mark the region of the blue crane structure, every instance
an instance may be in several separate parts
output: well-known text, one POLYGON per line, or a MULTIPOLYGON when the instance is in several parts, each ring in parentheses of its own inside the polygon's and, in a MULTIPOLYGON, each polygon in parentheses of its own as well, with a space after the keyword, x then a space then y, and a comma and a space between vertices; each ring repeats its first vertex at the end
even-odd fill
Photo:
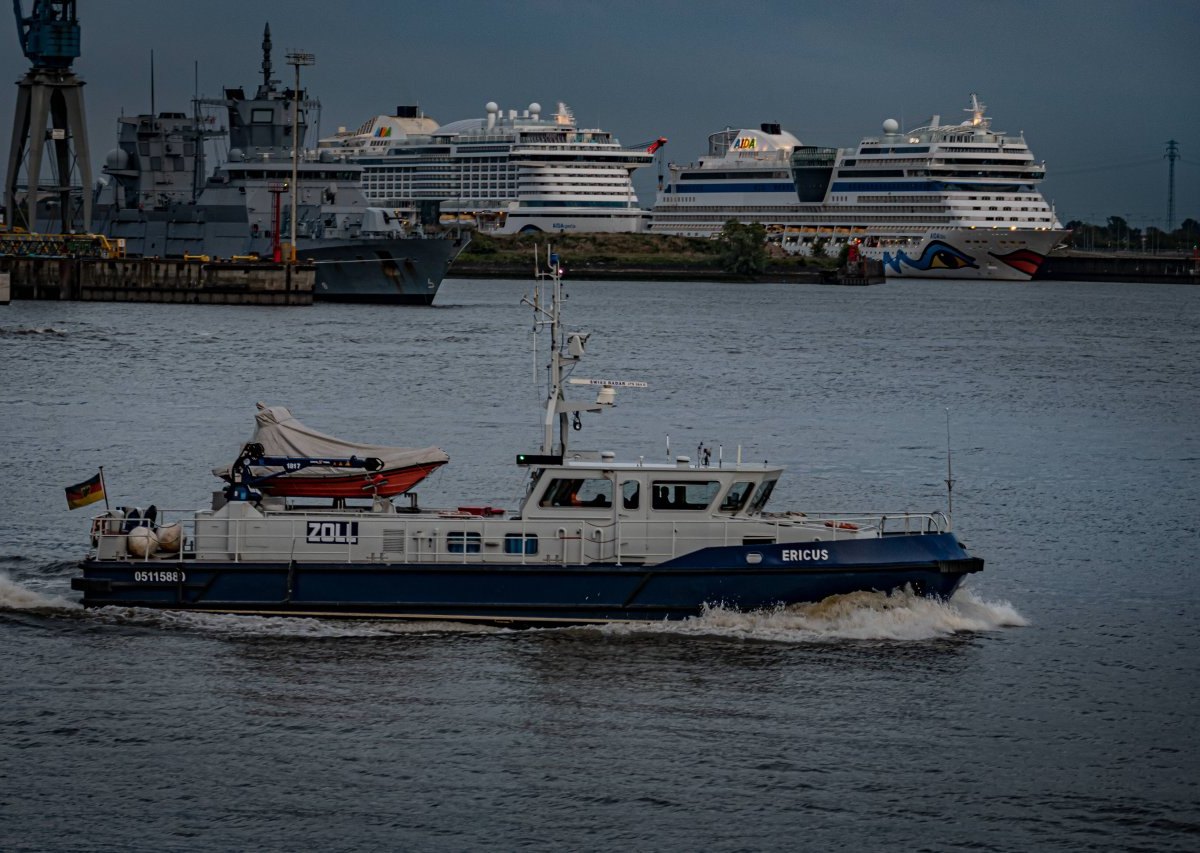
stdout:
POLYGON ((32 67, 18 83, 19 89, 6 174, 4 202, 10 225, 35 229, 39 216, 39 203, 44 200, 63 233, 90 228, 92 197, 92 176, 87 137, 82 89, 84 82, 72 70, 73 61, 81 55, 81 32, 76 10, 76 0, 34 0, 30 14, 24 15, 21 0, 13 0, 19 40, 32 67), (42 162, 48 147, 53 175, 46 179, 42 174, 42 162), (21 193, 20 176, 25 171, 25 189, 21 193))

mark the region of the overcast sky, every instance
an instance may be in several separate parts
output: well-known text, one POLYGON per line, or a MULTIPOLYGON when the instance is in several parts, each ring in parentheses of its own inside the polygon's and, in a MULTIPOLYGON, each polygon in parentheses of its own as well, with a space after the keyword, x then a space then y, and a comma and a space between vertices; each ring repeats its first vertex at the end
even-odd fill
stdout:
MULTIPOLYGON (((664 0, 582 2, 458 0, 420 3, 386 0, 78 0, 84 51, 74 67, 84 80, 90 142, 96 167, 115 144, 116 116, 150 110, 150 50, 154 50, 157 110, 188 111, 197 71, 201 95, 216 96, 224 85, 253 87, 260 79, 262 25, 270 22, 277 78, 292 79, 282 55, 291 48, 316 54, 316 66, 303 70, 302 85, 321 100, 323 135, 411 102, 442 123, 482 115, 489 99, 507 109, 567 102, 581 125, 611 130, 628 146, 665 135, 669 160, 690 161, 703 152, 709 132, 776 121, 809 144, 851 146, 891 117, 912 128, 936 112, 946 120, 963 120, 971 92, 980 94, 997 130, 1024 134, 1036 157, 1046 162, 1049 176, 1042 189, 1063 221, 1121 215, 1138 225, 1165 225, 1167 210, 1166 140, 1177 139, 1183 159, 1176 163, 1176 222, 1200 215, 1200 0, 968 0, 913 2, 730 2, 664 0)), ((0 72, 14 84, 27 69, 11 18, 0 34, 0 72)), ((635 179, 644 206, 653 203, 654 167, 635 179)), ((0 90, 0 113, 12 124, 16 86, 0 90)))

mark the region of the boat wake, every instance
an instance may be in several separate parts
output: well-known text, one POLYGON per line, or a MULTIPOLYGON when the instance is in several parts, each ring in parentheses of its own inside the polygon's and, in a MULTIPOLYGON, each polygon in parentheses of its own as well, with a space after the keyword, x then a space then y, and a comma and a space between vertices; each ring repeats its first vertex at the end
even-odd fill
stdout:
POLYGON ((63 610, 69 610, 78 613, 82 612, 82 607, 78 602, 74 602, 56 595, 50 595, 20 584, 13 580, 5 572, 0 572, 0 610, 52 612, 63 610))
POLYGON ((634 622, 561 629, 531 629, 527 632, 478 624, 428 620, 349 619, 345 620, 239 615, 137 608, 107 607, 84 610, 78 602, 30 588, 0 572, 0 611, 22 611, 43 616, 87 620, 90 624, 244 637, 315 638, 377 638, 437 634, 481 634, 494 633, 542 635, 546 630, 597 631, 607 636, 662 635, 787 643, 816 643, 853 640, 870 641, 921 641, 961 634, 979 633, 1030 624, 1009 602, 984 599, 967 589, 960 590, 947 602, 907 593, 860 592, 832 597, 816 603, 792 605, 769 611, 743 612, 715 606, 706 608, 703 615, 682 621, 634 622))
POLYGON ((701 616, 679 622, 615 624, 600 629, 611 636, 646 632, 784 643, 815 643, 854 640, 873 641, 921 641, 960 634, 984 632, 1030 624, 1010 603, 983 599, 968 589, 960 589, 946 602, 903 591, 890 594, 878 592, 859 592, 831 597, 816 603, 798 604, 769 611, 745 612, 710 606, 701 616))

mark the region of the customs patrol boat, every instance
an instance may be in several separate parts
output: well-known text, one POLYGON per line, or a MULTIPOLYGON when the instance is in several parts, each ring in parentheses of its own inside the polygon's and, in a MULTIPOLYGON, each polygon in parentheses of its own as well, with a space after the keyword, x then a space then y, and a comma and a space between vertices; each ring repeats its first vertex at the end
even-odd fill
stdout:
POLYGON ((926 125, 902 132, 898 121, 886 119, 882 135, 863 138, 856 148, 840 149, 808 145, 776 124, 764 124, 758 129, 727 129, 711 135, 707 154, 691 165, 670 164, 670 181, 657 197, 649 230, 655 233, 712 237, 731 219, 764 225, 769 239, 793 254, 834 253, 849 242, 857 245, 863 256, 882 261, 887 276, 1029 280, 1067 233, 1038 189, 1045 176, 1045 164, 1035 160, 1023 136, 994 131, 984 105, 972 94, 966 122, 944 124, 935 114, 926 125))
POLYGON ((240 88, 226 88, 221 99, 197 99, 195 115, 167 112, 120 117, 118 147, 107 155, 103 171, 105 178, 94 205, 94 230, 120 242, 126 255, 250 262, 277 258, 293 231, 290 218, 295 194, 297 258, 316 263, 314 298, 320 300, 430 305, 451 264, 470 239, 465 231, 438 229, 436 214, 425 225, 392 209, 370 205, 360 189, 362 167, 339 159, 327 150, 315 155, 302 149, 310 113, 320 109, 318 100, 280 88, 272 76, 270 27, 263 38, 262 82, 251 98, 240 88), (226 161, 205 179, 205 142, 228 133, 226 161), (221 117, 228 122, 228 131, 214 129, 221 117))
POLYGON ((422 509, 412 494, 395 498, 333 499, 321 506, 268 489, 272 477, 313 468, 376 471, 385 463, 366 453, 333 458, 273 456, 258 442, 246 444, 209 509, 188 513, 110 511, 93 520, 92 547, 72 585, 87 606, 151 607, 245 614, 455 620, 526 626, 688 618, 713 605, 742 610, 772 608, 865 590, 894 591, 908 588, 930 597, 947 597, 984 562, 966 551, 943 513, 768 511, 767 503, 783 469, 703 452, 662 462, 618 461, 612 453, 574 450, 567 440, 583 414, 611 407, 618 390, 646 386, 638 381, 569 378, 589 344, 589 335, 565 329, 561 316, 563 288, 557 256, 552 255, 531 296, 523 300, 534 312, 536 330, 550 338, 542 443, 536 452, 515 456, 528 485, 516 511, 477 505, 422 509), (594 389, 595 399, 572 400, 564 393, 570 385, 594 389))

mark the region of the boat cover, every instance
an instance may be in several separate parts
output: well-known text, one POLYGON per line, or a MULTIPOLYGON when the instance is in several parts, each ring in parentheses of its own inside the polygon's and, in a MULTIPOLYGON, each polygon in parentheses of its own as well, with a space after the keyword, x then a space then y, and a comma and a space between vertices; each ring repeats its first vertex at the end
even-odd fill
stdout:
MULTIPOLYGON (((432 468, 448 462, 450 456, 438 447, 416 448, 400 448, 350 442, 314 430, 297 420, 287 408, 282 406, 268 406, 259 401, 254 435, 249 441, 263 444, 265 455, 303 457, 377 457, 383 462, 382 472, 416 466, 428 466, 432 468)), ((364 472, 317 466, 312 466, 294 473, 302 477, 344 477, 364 472)), ((212 470, 216 476, 228 480, 232 463, 212 470)), ((262 475, 280 469, 266 468, 254 468, 255 475, 262 475)))

